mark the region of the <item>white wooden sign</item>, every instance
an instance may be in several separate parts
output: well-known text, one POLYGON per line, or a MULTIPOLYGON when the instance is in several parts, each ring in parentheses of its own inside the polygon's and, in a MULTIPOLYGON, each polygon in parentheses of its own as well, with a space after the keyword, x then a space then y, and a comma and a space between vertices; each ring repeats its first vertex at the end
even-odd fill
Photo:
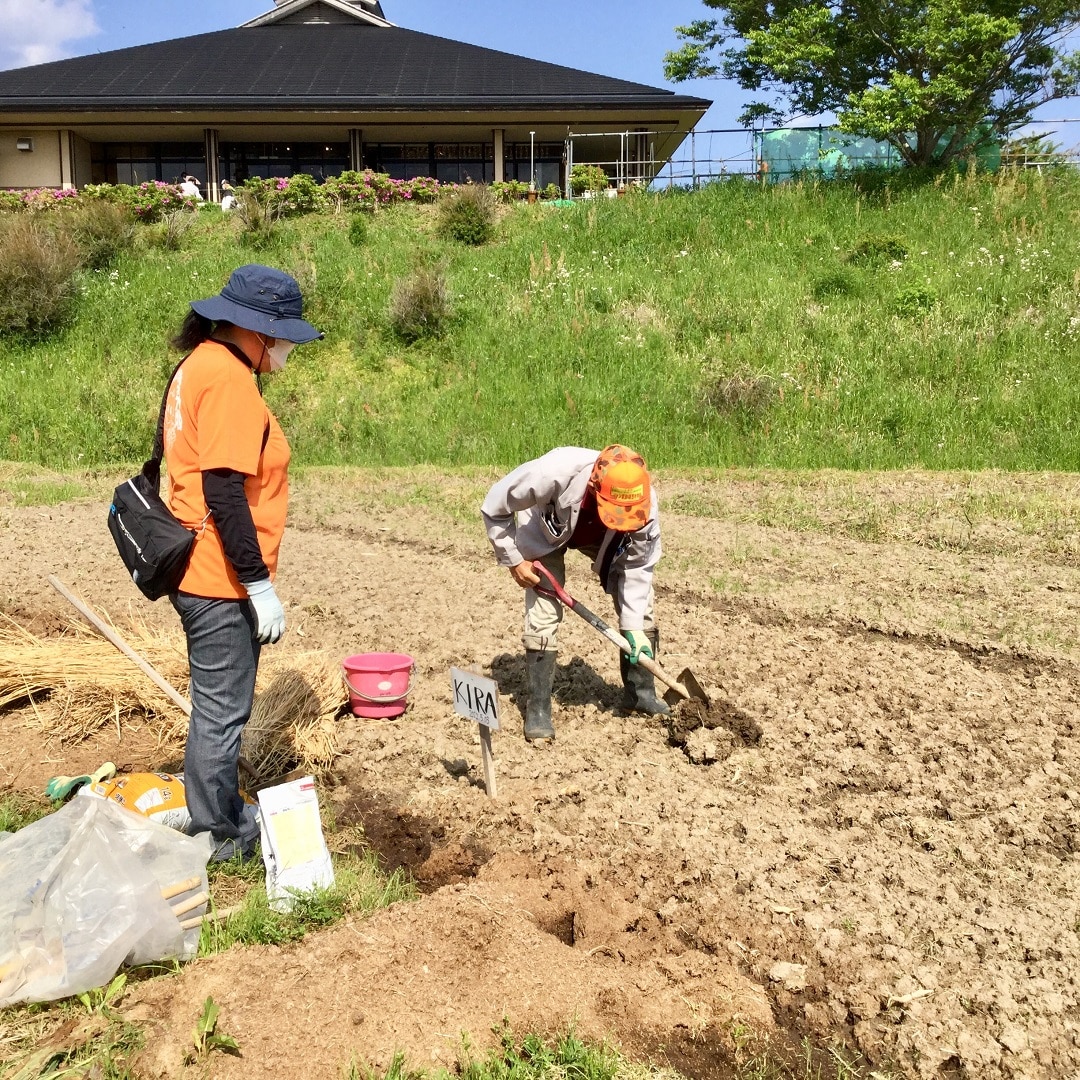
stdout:
POLYGON ((499 715, 498 687, 495 681, 474 673, 451 667, 454 708, 456 713, 490 730, 500 730, 499 715))
POLYGON ((478 666, 474 665, 472 670, 463 670, 451 666, 452 689, 455 712, 478 724, 482 752, 485 786, 489 798, 497 798, 497 784, 492 746, 491 732, 500 728, 499 717, 498 687, 494 681, 480 675, 478 666))

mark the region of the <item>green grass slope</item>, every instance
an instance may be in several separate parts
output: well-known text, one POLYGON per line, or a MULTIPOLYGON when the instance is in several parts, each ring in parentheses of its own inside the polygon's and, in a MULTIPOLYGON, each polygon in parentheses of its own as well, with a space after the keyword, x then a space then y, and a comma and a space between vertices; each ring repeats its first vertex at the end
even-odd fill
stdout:
POLYGON ((134 463, 147 455, 164 381, 176 357, 166 345, 192 299, 214 294, 237 264, 265 261, 294 273, 304 287, 309 315, 327 339, 295 350, 285 371, 264 381, 266 397, 287 430, 298 465, 511 465, 559 444, 631 443, 657 468, 742 465, 790 467, 1076 470, 1080 458, 1075 429, 1080 393, 1076 370, 1080 340, 1080 175, 1067 171, 943 179, 937 185, 864 193, 849 183, 760 186, 736 180, 694 193, 641 194, 562 207, 516 205, 501 217, 494 242, 475 248, 438 238, 431 208, 405 206, 382 210, 351 234, 348 216, 316 215, 281 222, 269 245, 252 246, 236 219, 206 209, 177 251, 142 243, 108 269, 83 274, 75 321, 54 337, 32 342, 0 335, 0 457, 62 469, 134 463), (443 274, 450 308, 440 333, 405 341, 395 335, 388 312, 395 282, 422 269, 443 274))

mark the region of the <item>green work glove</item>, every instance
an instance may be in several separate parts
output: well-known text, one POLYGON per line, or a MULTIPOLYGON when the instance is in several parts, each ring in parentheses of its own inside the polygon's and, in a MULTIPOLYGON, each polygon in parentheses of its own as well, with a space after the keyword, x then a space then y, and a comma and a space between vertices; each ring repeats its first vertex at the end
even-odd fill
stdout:
POLYGON ((632 647, 628 657, 629 663, 636 664, 642 654, 652 659, 653 657, 652 647, 644 630, 622 630, 623 635, 632 647))

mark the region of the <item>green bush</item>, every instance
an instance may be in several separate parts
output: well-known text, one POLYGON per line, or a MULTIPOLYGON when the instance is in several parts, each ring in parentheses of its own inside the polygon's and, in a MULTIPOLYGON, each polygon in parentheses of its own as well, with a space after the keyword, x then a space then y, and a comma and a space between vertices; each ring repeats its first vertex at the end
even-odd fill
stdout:
POLYGON ((574 195, 580 195, 588 191, 606 191, 611 184, 607 173, 601 166, 586 164, 577 164, 572 167, 570 175, 570 182, 571 190, 574 195))
POLYGON ((514 180, 496 181, 490 185, 492 192, 500 203, 506 204, 525 197, 528 191, 528 185, 521 181, 514 180))
POLYGON ((395 333, 405 341, 412 342, 422 338, 440 336, 450 314, 449 293, 444 273, 440 269, 422 268, 413 272, 409 277, 396 280, 392 289, 389 306, 389 321, 395 333))
POLYGON ((847 261, 853 265, 874 266, 889 262, 905 260, 909 253, 907 245, 902 237, 891 234, 879 234, 869 233, 859 238, 847 254, 847 261))
POLYGON ((367 242, 368 234, 368 224, 364 215, 360 212, 354 212, 351 216, 348 232, 348 237, 351 244, 356 247, 362 246, 367 242))
POLYGON ((327 208, 328 200, 322 189, 311 175, 299 173, 288 177, 250 178, 244 182, 237 196, 241 201, 254 199, 264 207, 272 211, 275 217, 289 217, 306 215, 327 208))
POLYGON ((298 173, 288 178, 283 185, 278 187, 278 197, 283 207, 282 216, 295 216, 314 212, 326 208, 326 200, 317 181, 309 174, 298 173))
POLYGON ((894 310, 899 316, 909 318, 921 316, 929 312, 937 304, 937 296, 934 290, 925 284, 913 284, 899 290, 894 301, 894 310))
POLYGON ((816 301, 823 301, 836 297, 857 295, 858 287, 854 273, 845 269, 837 269, 823 274, 814 280, 811 286, 811 294, 816 301))
POLYGON ((74 241, 62 231, 47 228, 32 218, 19 216, 0 222, 0 333, 41 336, 64 325, 72 314, 77 293, 75 274, 80 264, 80 252, 74 241))
POLYGON ((83 198, 117 204, 127 208, 139 222, 150 223, 160 221, 166 214, 176 210, 191 208, 191 203, 180 190, 178 185, 157 181, 147 181, 138 185, 88 185, 79 193, 83 198))
POLYGON ((146 234, 148 241, 151 245, 166 251, 176 251, 180 249, 196 221, 196 217, 185 209, 178 209, 165 214, 160 221, 153 224, 146 234))
POLYGON ((81 201, 64 215, 63 228, 82 252, 82 265, 89 269, 101 269, 108 266, 123 252, 131 248, 134 242, 135 223, 129 211, 122 206, 101 201, 81 201))
POLYGON ((438 217, 437 232, 445 239, 450 239, 474 246, 479 246, 489 241, 494 234, 496 218, 496 198, 489 185, 462 185, 441 197, 438 206, 438 217))

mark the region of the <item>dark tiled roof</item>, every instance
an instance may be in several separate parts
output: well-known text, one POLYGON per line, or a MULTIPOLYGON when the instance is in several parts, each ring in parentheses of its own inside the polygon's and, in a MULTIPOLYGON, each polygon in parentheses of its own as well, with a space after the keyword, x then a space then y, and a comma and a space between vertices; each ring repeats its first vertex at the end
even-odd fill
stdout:
POLYGON ((617 105, 706 107, 711 103, 700 98, 675 95, 667 90, 538 61, 401 28, 384 28, 358 23, 354 25, 283 25, 233 29, 0 72, 0 108, 165 108, 330 106, 419 108, 541 105, 617 105))

